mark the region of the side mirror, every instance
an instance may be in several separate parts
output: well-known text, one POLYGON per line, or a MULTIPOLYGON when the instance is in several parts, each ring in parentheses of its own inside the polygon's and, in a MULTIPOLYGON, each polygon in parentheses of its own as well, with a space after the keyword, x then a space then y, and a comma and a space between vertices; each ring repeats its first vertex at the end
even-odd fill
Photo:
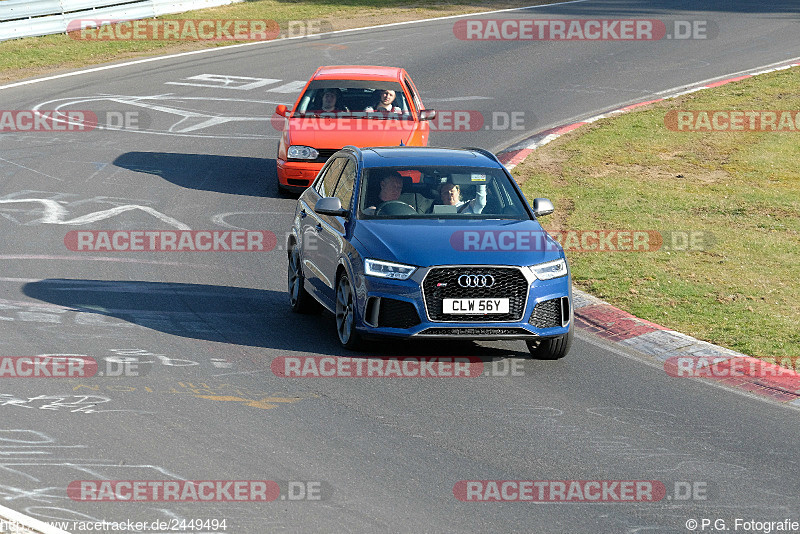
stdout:
POLYGON ((532 203, 533 210, 535 215, 539 217, 551 214, 554 212, 554 207, 552 203, 549 199, 545 198, 535 198, 532 203))
POLYGON ((282 117, 286 117, 286 116, 289 111, 289 110, 286 105, 282 104, 281 104, 277 106, 276 105, 275 113, 280 116, 282 117))
POLYGON ((315 205, 314 210, 316 213, 333 216, 347 217, 348 213, 348 210, 342 208, 340 199, 336 197, 323 197, 315 205))
POLYGON ((421 110, 419 114, 419 120, 422 121, 433 120, 436 116, 436 111, 431 109, 424 109, 426 110, 421 110))

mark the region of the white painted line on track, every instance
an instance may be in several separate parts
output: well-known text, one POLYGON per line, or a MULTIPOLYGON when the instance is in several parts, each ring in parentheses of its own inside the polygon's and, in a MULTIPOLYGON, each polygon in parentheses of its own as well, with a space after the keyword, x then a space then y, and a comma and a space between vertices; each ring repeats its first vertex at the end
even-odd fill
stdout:
POLYGON ((9 521, 9 522, 16 523, 42 534, 70 534, 69 532, 53 526, 49 525, 46 523, 6 507, 0 505, 0 517, 9 521))
POLYGON ((35 222, 46 224, 69 225, 85 225, 104 220, 129 211, 138 210, 151 215, 159 220, 180 230, 192 230, 189 226, 148 206, 136 205, 131 204, 107 209, 80 216, 69 220, 65 220, 68 214, 67 210, 58 202, 50 199, 0 199, 0 204, 31 203, 37 203, 41 204, 44 212, 43 216, 35 222))
POLYGON ((674 96, 674 92, 689 88, 696 90, 701 89, 704 87, 697 88, 698 85, 707 85, 719 81, 745 75, 750 75, 752 76, 783 69, 780 67, 789 68, 792 66, 785 64, 800 61, 800 56, 797 56, 765 65, 730 73, 680 86, 652 93, 655 95, 667 98, 674 96))
POLYGON ((88 256, 70 255, 44 255, 22 254, 5 254, 0 256, 0 260, 27 260, 68 261, 98 261, 124 263, 129 263, 186 267, 195 267, 222 268, 214 265, 200 264, 182 262, 171 262, 152 260, 138 259, 126 257, 88 256))
POLYGON ((723 75, 693 83, 687 84, 656 92, 640 101, 633 101, 617 104, 618 108, 598 113, 599 110, 587 112, 588 118, 573 118, 565 123, 545 128, 502 150, 501 154, 516 152, 525 152, 523 157, 514 156, 515 163, 505 163, 506 168, 510 170, 523 161, 534 150, 549 143, 572 130, 574 126, 589 124, 601 119, 627 112, 634 106, 644 103, 673 98, 715 87, 714 83, 742 77, 748 78, 762 74, 788 69, 800 65, 800 56, 777 62, 723 75), (557 132, 540 137, 550 131, 557 132))
MULTIPOLYGON (((306 36, 297 36, 276 40, 251 42, 185 52, 161 56, 146 58, 63 73, 30 80, 25 80, 0 86, 1 90, 44 82, 74 76, 118 68, 155 61, 228 50, 249 46, 266 45, 285 42, 291 40, 306 39, 306 36)), ((565 2, 496 10, 459 15, 455 15, 410 21, 392 23, 313 34, 314 38, 325 36, 406 25, 465 17, 486 15, 498 13, 540 8, 586 2, 591 0, 570 0, 565 2)))
MULTIPOLYGON (((581 329, 575 329, 575 336, 579 339, 599 348, 603 349, 633 361, 661 370, 666 375, 663 364, 637 351, 632 347, 625 348, 617 343, 611 342, 585 331, 581 329)), ((743 389, 729 386, 725 384, 709 380, 699 379, 694 379, 704 385, 714 387, 727 392, 737 394, 755 400, 759 400, 774 406, 784 407, 795 411, 800 410, 800 404, 798 401, 788 402, 778 402, 769 397, 758 395, 743 389)))

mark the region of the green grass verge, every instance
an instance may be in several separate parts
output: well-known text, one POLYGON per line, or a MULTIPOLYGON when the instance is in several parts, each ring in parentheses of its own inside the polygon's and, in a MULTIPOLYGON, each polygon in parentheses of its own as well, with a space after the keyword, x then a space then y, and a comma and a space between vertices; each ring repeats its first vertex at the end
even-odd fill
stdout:
POLYGON ((569 252, 575 285, 633 314, 696 337, 757 357, 800 356, 800 131, 779 133, 725 132, 678 132, 667 129, 663 120, 668 110, 800 110, 800 69, 792 68, 676 98, 585 126, 535 151, 527 160, 513 171, 529 198, 550 197, 557 213, 542 220, 547 230, 681 230, 709 232, 716 238, 713 246, 694 251, 616 252, 569 252))
MULTIPOLYGON (((513 0, 498 2, 475 0, 451 0, 444 2, 393 2, 389 0, 300 0, 296 1, 276 0, 251 0, 243 3, 160 17, 164 20, 175 19, 275 20, 284 31, 289 21, 325 20, 325 28, 337 30, 403 21, 429 18, 537 4, 552 3, 552 0, 513 0)), ((0 83, 84 66, 149 55, 157 55, 220 46, 233 43, 158 41, 112 41, 94 42, 74 39, 64 34, 32 37, 0 42, 0 83)))

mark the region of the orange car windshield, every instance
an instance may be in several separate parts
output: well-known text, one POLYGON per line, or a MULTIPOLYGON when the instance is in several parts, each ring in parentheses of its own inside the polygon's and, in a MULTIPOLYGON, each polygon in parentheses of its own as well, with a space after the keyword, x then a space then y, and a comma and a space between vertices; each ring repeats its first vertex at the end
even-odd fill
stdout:
POLYGON ((345 80, 323 80, 310 83, 293 113, 292 118, 352 118, 398 120, 414 120, 414 112, 400 84, 395 82, 345 80))

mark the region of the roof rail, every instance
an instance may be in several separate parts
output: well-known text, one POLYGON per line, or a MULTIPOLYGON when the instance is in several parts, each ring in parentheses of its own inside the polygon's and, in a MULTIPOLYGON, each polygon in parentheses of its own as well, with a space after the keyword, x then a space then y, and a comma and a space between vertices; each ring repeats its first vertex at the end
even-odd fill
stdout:
POLYGON ((496 162, 502 164, 494 153, 485 149, 476 147, 462 147, 462 149, 475 151, 484 155, 496 162))
POLYGON ((355 155, 360 164, 363 160, 363 153, 361 149, 360 148, 353 145, 347 145, 340 149, 341 150, 348 150, 352 151, 355 155))

